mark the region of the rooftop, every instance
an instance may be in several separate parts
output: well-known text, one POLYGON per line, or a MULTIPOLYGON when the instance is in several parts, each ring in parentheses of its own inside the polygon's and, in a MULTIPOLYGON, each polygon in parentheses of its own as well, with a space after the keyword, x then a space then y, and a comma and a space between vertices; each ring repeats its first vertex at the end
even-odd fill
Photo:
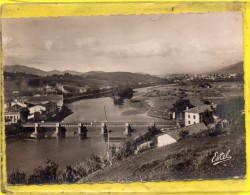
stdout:
POLYGON ((212 111, 211 106, 212 105, 202 105, 204 106, 199 106, 185 110, 184 112, 195 113, 202 113, 206 111, 206 110, 211 111, 212 111))
POLYGON ((203 131, 208 130, 208 127, 203 123, 198 123, 188 126, 183 127, 179 129, 168 132, 167 134, 174 138, 174 139, 179 140, 180 138, 179 133, 182 131, 188 131, 189 133, 189 135, 196 134, 203 131))
POLYGON ((40 103, 44 104, 49 102, 50 101, 63 101, 63 95, 52 95, 44 96, 46 95, 43 95, 39 96, 27 96, 20 98, 22 101, 30 103, 40 103))

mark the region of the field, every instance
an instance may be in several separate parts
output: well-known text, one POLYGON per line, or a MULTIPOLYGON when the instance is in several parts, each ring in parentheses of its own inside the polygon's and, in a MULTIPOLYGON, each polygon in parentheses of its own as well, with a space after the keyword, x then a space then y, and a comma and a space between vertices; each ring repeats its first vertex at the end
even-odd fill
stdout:
POLYGON ((212 88, 200 88, 198 84, 189 84, 181 85, 175 84, 161 85, 144 88, 140 89, 136 89, 133 97, 127 104, 140 110, 142 109, 142 104, 147 111, 148 115, 159 118, 168 118, 168 111, 172 108, 174 103, 179 99, 188 99, 193 106, 199 106, 204 105, 206 101, 217 104, 222 101, 228 98, 233 97, 244 96, 244 87, 243 89, 244 84, 240 82, 212 82, 212 88))

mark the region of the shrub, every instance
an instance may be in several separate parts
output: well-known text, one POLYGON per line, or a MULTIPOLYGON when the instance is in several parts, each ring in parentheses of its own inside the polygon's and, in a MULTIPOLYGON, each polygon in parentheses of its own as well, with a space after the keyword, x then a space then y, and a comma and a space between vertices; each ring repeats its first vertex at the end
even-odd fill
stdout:
POLYGON ((54 162, 50 161, 52 160, 47 160, 45 165, 44 167, 40 166, 39 165, 37 169, 36 167, 30 175, 29 174, 28 183, 31 184, 41 184, 50 183, 54 183, 58 182, 58 169, 59 165, 54 162))
POLYGON ((181 130, 179 133, 180 140, 187 139, 189 135, 189 132, 186 130, 181 130))
POLYGON ((7 182, 10 184, 26 184, 27 182, 27 178, 25 173, 18 170, 15 170, 14 172, 10 174, 7 178, 7 182))

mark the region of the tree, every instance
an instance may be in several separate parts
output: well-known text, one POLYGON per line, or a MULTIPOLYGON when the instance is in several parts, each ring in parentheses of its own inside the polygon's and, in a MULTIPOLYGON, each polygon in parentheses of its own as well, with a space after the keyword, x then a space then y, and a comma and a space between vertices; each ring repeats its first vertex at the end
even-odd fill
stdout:
POLYGON ((134 141, 130 139, 122 143, 122 147, 119 151, 118 153, 117 151, 117 159, 120 160, 124 159, 134 154, 134 152, 136 149, 136 145, 134 141))
POLYGON ((118 97, 120 98, 131 99, 133 96, 133 89, 127 85, 119 85, 113 88, 113 95, 118 97))
POLYGON ((30 184, 39 184, 52 183, 56 183, 58 180, 58 169, 59 165, 56 163, 50 160, 47 160, 45 165, 44 167, 40 166, 39 167, 34 169, 30 176, 29 175, 28 182, 30 184))
POLYGON ((28 85, 32 87, 40 87, 43 83, 41 79, 39 78, 33 78, 28 80, 28 85))
POLYGON ((150 140, 155 136, 157 132, 157 128, 154 126, 149 126, 148 129, 148 134, 149 132, 148 136, 148 140, 150 140))
POLYGON ((214 122, 213 113, 213 112, 206 110, 205 111, 202 116, 202 122, 206 125, 207 125, 214 122))
POLYGON ((188 138, 189 134, 190 133, 186 130, 182 130, 179 132, 179 136, 181 140, 186 139, 188 138))
POLYGON ((244 98, 242 97, 233 97, 229 99, 225 101, 224 101, 219 104, 218 105, 216 109, 216 113, 219 117, 223 119, 227 119, 231 124, 236 121, 240 114, 241 114, 240 111, 244 110, 244 98))

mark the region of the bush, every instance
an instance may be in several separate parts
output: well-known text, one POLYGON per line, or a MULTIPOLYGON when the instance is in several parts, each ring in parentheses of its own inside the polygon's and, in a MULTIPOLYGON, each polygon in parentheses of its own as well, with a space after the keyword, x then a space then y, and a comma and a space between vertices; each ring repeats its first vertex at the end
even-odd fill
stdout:
POLYGON ((25 173, 18 170, 15 170, 14 172, 10 174, 7 178, 7 182, 10 184, 26 184, 27 182, 27 178, 25 173))
POLYGON ((180 140, 187 139, 189 135, 189 132, 186 130, 181 130, 179 133, 180 140))
POLYGON ((45 165, 44 167, 40 166, 37 168, 35 168, 31 174, 28 179, 28 183, 31 184, 38 184, 53 183, 57 183, 58 181, 58 169, 59 165, 54 162, 50 161, 52 160, 47 160, 45 165))
POLYGON ((122 143, 122 146, 120 150, 116 152, 114 147, 111 151, 112 156, 113 154, 112 158, 115 160, 119 160, 118 161, 125 159, 130 156, 133 155, 134 155, 134 151, 136 150, 136 143, 132 140, 126 140, 126 141, 122 143))

